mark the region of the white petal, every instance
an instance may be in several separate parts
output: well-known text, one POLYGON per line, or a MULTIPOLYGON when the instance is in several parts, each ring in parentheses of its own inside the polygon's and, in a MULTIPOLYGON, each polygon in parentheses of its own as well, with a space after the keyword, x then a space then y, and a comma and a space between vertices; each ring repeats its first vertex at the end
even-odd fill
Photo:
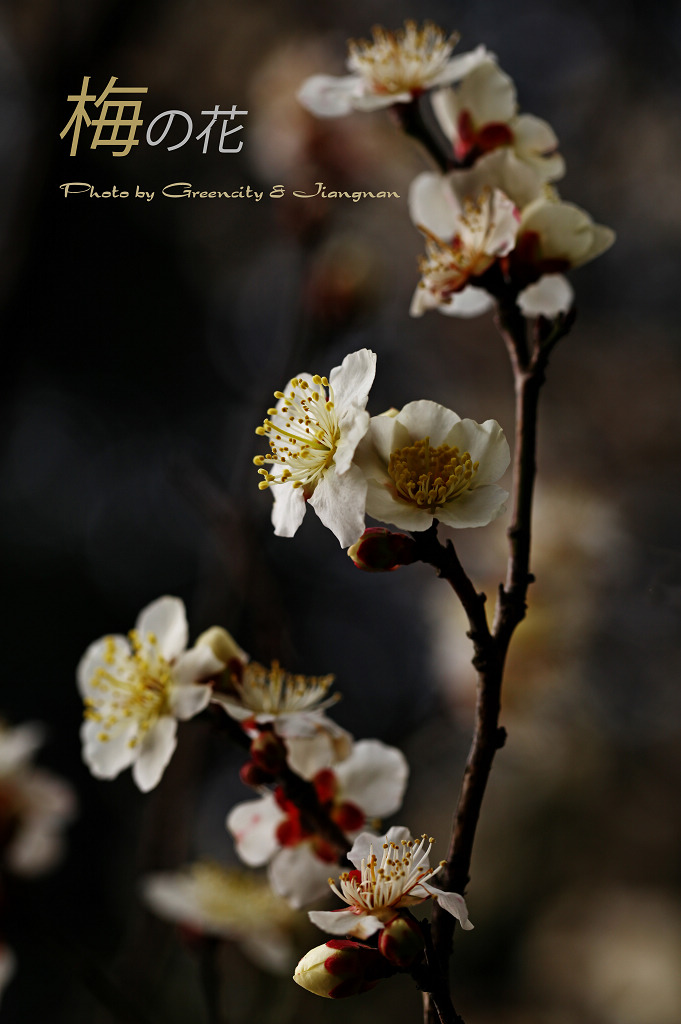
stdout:
POLYGON ((114 635, 101 638, 95 641, 87 648, 78 665, 76 675, 79 692, 83 698, 91 696, 90 688, 96 672, 100 669, 110 671, 111 666, 105 659, 105 655, 112 647, 115 659, 130 657, 131 651, 129 643, 125 637, 118 635, 114 635))
POLYGON ((362 87, 362 80, 356 75, 342 77, 319 74, 310 77, 304 82, 297 95, 299 102, 309 111, 319 117, 333 117, 346 115, 353 110, 353 97, 357 95, 362 87))
POLYGON ((224 663, 217 658, 210 647, 206 644, 199 644, 183 653, 173 666, 172 673, 173 681, 177 684, 188 684, 211 678, 222 671, 225 667, 224 663))
POLYGON ((593 258, 610 245, 614 239, 614 234, 610 230, 594 224, 591 218, 585 211, 573 204, 549 199, 539 199, 523 210, 521 222, 521 233, 528 231, 538 233, 540 237, 541 253, 543 258, 562 258, 568 260, 572 266, 577 266, 593 258), (596 228, 599 228, 599 244, 595 246, 596 228))
POLYGON ((294 908, 299 908, 319 898, 328 893, 328 881, 330 865, 317 858, 308 843, 303 842, 295 846, 282 849, 275 855, 269 866, 268 875, 271 886, 276 893, 286 899, 294 908))
POLYGON ((256 800, 246 801, 234 806, 226 818, 226 826, 235 839, 236 850, 240 858, 251 867, 257 867, 266 864, 280 847, 276 834, 277 825, 286 817, 277 804, 274 797, 268 794, 256 800))
POLYGON ((160 781, 166 767, 171 759, 177 744, 177 720, 171 716, 161 716, 146 734, 141 744, 138 755, 134 763, 132 772, 135 783, 142 792, 147 792, 156 787, 160 781))
POLYGON ((467 491, 435 512, 436 518, 444 524, 456 528, 469 528, 485 526, 501 515, 506 509, 506 502, 508 498, 508 492, 494 485, 484 485, 473 490, 467 491))
POLYGON ((500 69, 494 61, 486 60, 475 68, 461 81, 457 97, 459 109, 469 112, 476 128, 492 123, 507 123, 514 115, 517 109, 515 88, 512 79, 500 69))
POLYGON ((339 419, 340 436, 334 457, 334 464, 336 473, 343 476, 351 466, 357 447, 368 431, 370 420, 370 416, 368 412, 356 406, 351 406, 343 411, 339 419))
POLYGON ((439 905, 457 919, 460 923, 463 930, 472 930, 474 926, 468 919, 468 913, 465 901, 463 897, 457 893, 447 892, 424 882, 421 886, 431 894, 435 896, 439 905))
POLYGON ((455 423, 460 422, 460 417, 451 410, 435 402, 428 400, 420 400, 408 403, 400 410, 397 419, 408 431, 412 442, 430 437, 430 446, 436 447, 441 444, 455 423))
POLYGON ((486 61, 493 55, 481 44, 475 50, 452 57, 443 70, 431 81, 430 86, 445 85, 459 80, 469 73, 480 64, 486 61))
POLYGON ((487 312, 494 307, 494 300, 485 290, 468 284, 464 289, 452 295, 446 303, 439 304, 438 308, 440 312, 446 315, 467 318, 472 318, 487 312))
POLYGON ((0 777, 12 773, 25 766, 31 759, 36 751, 44 742, 44 727, 38 723, 30 722, 13 728, 0 725, 0 777))
POLYGON ((334 393, 334 403, 336 410, 339 415, 351 405, 364 409, 367 402, 369 393, 375 377, 376 367, 376 354, 371 350, 364 348, 345 356, 340 366, 333 368, 329 376, 329 383, 334 393))
POLYGON ((597 224, 593 224, 593 234, 592 243, 588 251, 579 263, 583 263, 595 258, 611 247, 616 238, 616 234, 611 228, 597 224))
POLYGON ((411 838, 410 830, 403 826, 392 826, 385 835, 380 836, 369 832, 363 832, 355 838, 353 845, 347 856, 356 869, 361 869, 361 862, 369 858, 372 847, 375 852, 382 847, 383 843, 390 842, 400 845, 403 840, 408 842, 411 838))
POLYGON ((506 470, 510 462, 510 449, 504 433, 497 421, 490 419, 481 424, 471 419, 463 419, 451 429, 444 443, 470 453, 473 462, 480 462, 474 479, 475 487, 496 482, 506 470))
POLYGON ((349 931, 358 921, 358 916, 351 911, 343 909, 336 911, 309 911, 308 915, 311 922, 321 929, 333 935, 347 935, 349 931))
POLYGON ((424 172, 416 177, 410 186, 408 200, 409 211, 412 222, 419 227, 423 227, 445 241, 451 241, 458 228, 462 206, 452 189, 448 177, 433 172, 424 172))
POLYGON ((514 203, 500 189, 495 189, 492 198, 492 220, 493 226, 485 238, 485 252, 490 255, 505 256, 514 248, 519 227, 520 215, 514 203))
POLYGON ((211 700, 213 692, 209 685, 188 683, 178 685, 173 687, 170 694, 170 708, 175 718, 185 721, 192 718, 206 708, 211 700))
POLYGON ((388 525, 394 525, 401 529, 419 532, 426 530, 432 525, 433 517, 430 513, 419 509, 414 505, 395 497, 392 490, 389 486, 370 480, 368 484, 367 492, 366 511, 370 517, 388 525))
POLYGON ((292 736, 286 734, 287 760, 292 770, 306 779, 310 779, 322 768, 333 765, 349 756, 352 746, 352 738, 346 731, 336 727, 337 731, 328 731, 324 729, 317 729, 313 735, 308 737, 292 736))
POLYGON ((558 141, 554 131, 546 121, 529 114, 525 114, 515 117, 511 126, 514 136, 513 146, 519 159, 529 161, 545 182, 559 180, 565 174, 565 163, 563 158, 556 150, 558 141))
POLYGON ((541 195, 545 179, 538 173, 534 166, 520 159, 509 146, 502 146, 484 155, 469 169, 452 171, 448 176, 451 189, 455 192, 461 202, 467 197, 476 199, 484 188, 498 188, 505 194, 521 209, 541 195))
MULTIPOLYGON (((410 437, 407 428, 398 420, 399 412, 395 413, 391 412, 371 417, 370 428, 371 441, 382 464, 387 464, 391 452, 397 448, 402 447, 410 442, 410 437)), ((380 476, 385 476, 386 472, 384 467, 380 476)))
POLYGON ((389 93, 380 93, 369 90, 365 90, 364 92, 353 97, 352 104, 354 109, 363 112, 371 112, 387 108, 397 103, 408 103, 412 101, 413 97, 411 92, 389 93))
POLYGON ((574 292, 571 285, 563 275, 557 274, 548 274, 542 276, 539 281, 527 287, 518 295, 517 304, 524 316, 529 317, 543 316, 552 319, 561 313, 565 313, 571 308, 574 297, 574 292))
POLYGON ((344 549, 350 546, 363 534, 366 503, 367 481, 357 466, 352 466, 341 476, 336 473, 335 467, 331 466, 324 474, 310 499, 310 503, 325 526, 332 531, 344 549))
POLYGON ((151 603, 141 611, 137 619, 136 628, 144 639, 145 634, 150 633, 155 634, 159 651, 167 661, 173 661, 186 648, 188 640, 188 628, 184 604, 180 599, 175 597, 165 596, 151 603))
POLYGON ((351 801, 361 808, 368 817, 391 815, 401 806, 409 773, 408 763, 402 752, 377 740, 362 740, 356 743, 349 757, 334 768, 342 798, 351 801))
POLYGON ((137 755, 137 749, 130 745, 137 735, 137 723, 133 721, 120 730, 111 733, 107 742, 99 739, 102 729, 101 724, 87 719, 81 726, 80 734, 83 747, 83 758, 93 775, 98 778, 111 779, 115 777, 132 763, 137 755))
POLYGON ((275 535, 283 537, 293 537, 301 524, 305 514, 306 504, 302 488, 295 488, 287 483, 277 483, 269 487, 274 499, 271 517, 275 535))

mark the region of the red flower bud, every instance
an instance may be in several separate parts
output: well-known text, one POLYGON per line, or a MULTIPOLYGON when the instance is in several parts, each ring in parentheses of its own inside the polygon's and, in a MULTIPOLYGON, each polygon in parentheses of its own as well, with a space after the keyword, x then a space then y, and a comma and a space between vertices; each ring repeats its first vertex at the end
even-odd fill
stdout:
POLYGON ((398 968, 409 968, 423 956, 424 948, 424 939, 419 925, 413 918, 397 915, 380 931, 378 939, 378 949, 383 956, 398 968))
POLYGON ((342 998, 364 992, 372 988, 382 979, 394 973, 394 969, 385 960, 377 950, 362 943, 344 939, 333 939, 309 951, 300 961, 293 976, 296 983, 314 994, 329 998, 342 998))
POLYGON ((392 571, 400 566, 413 563, 416 559, 414 540, 406 534, 394 533, 384 528, 367 528, 360 539, 348 549, 348 554, 358 568, 370 572, 392 571))

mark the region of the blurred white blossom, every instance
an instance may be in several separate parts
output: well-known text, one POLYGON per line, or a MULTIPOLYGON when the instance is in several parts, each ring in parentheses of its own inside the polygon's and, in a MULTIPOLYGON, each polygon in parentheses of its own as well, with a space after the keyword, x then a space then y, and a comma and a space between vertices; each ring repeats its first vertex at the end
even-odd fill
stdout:
POLYGON ((143 791, 149 791, 158 784, 176 746, 177 721, 192 718, 208 705, 212 688, 198 681, 209 679, 225 667, 205 643, 187 651, 188 629, 183 602, 176 597, 162 597, 143 609, 127 638, 119 635, 106 636, 92 643, 77 666, 78 685, 85 704, 84 720, 81 732, 84 759, 95 777, 110 779, 132 765, 134 783, 143 791))

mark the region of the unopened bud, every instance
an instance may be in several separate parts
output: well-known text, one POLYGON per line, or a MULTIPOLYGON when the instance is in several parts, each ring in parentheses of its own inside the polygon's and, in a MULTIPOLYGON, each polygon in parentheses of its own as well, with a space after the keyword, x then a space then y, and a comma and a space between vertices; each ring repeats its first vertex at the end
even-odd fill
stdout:
POLYGON ((378 941, 378 949, 385 958, 398 968, 409 968, 423 956, 424 948, 424 941, 422 932, 417 922, 412 918, 398 915, 386 924, 379 934, 378 941))
POLYGON ((394 970, 374 947, 346 939, 332 939, 308 952, 300 961, 293 976, 295 982, 313 994, 329 998, 342 998, 367 991, 375 986, 381 979, 393 974, 394 970))
POLYGON ((370 572, 378 572, 391 571, 402 565, 411 564, 416 560, 416 546, 414 540, 405 534, 395 533, 381 527, 373 527, 365 530, 360 539, 348 549, 348 554, 358 568, 370 572))
POLYGON ((235 660, 244 664, 248 662, 248 656, 237 644, 229 632, 220 626, 214 626, 205 631, 197 638, 196 645, 205 645, 209 646, 217 658, 227 666, 230 662, 235 660))

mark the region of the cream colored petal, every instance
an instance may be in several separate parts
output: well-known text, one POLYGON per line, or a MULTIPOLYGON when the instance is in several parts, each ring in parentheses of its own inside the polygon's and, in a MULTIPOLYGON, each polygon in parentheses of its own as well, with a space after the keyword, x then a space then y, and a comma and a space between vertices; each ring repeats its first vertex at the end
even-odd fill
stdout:
POLYGON ((142 610, 137 618, 136 627, 143 640, 145 635, 150 633, 155 635, 158 649, 163 657, 169 662, 177 658, 187 645, 188 639, 188 627, 184 604, 178 597, 164 596, 151 603, 142 610))

